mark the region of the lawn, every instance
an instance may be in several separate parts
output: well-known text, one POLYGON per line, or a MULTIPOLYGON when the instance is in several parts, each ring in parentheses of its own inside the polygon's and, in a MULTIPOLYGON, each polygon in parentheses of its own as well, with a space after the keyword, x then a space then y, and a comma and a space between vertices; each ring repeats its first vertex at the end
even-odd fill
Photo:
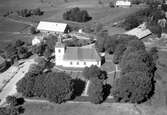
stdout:
POLYGON ((157 107, 163 107, 167 106, 167 92, 166 94, 167 88, 166 90, 167 86, 167 52, 161 51, 159 51, 159 57, 158 61, 156 74, 155 78, 156 80, 155 89, 155 93, 151 100, 151 102, 150 102, 152 106, 157 107))
POLYGON ((25 109, 25 113, 22 115, 139 115, 137 114, 136 114, 135 110, 131 109, 131 111, 129 110, 130 106, 122 104, 115 104, 109 105, 111 104, 104 105, 106 104, 96 105, 88 103, 71 103, 59 104, 41 103, 37 103, 33 102, 35 103, 27 103, 24 105, 25 109))

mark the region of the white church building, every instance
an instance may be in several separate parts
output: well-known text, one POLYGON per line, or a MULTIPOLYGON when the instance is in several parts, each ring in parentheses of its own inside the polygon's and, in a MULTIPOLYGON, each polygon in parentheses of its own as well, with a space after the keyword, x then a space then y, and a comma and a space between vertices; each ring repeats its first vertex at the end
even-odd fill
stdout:
POLYGON ((60 42, 57 42, 55 49, 55 65, 58 65, 66 67, 72 67, 83 68, 87 66, 88 67, 90 67, 92 65, 97 65, 99 68, 101 65, 101 59, 95 48, 76 47, 65 47, 65 45, 60 42))

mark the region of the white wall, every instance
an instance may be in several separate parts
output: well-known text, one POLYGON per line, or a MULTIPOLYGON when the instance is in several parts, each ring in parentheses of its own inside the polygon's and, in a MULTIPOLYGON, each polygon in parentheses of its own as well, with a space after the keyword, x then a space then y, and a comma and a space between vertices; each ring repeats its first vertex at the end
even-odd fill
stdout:
MULTIPOLYGON (((65 67, 75 67, 82 68, 88 66, 86 67, 90 67, 92 65, 97 65, 99 68, 101 65, 101 61, 99 61, 99 63, 96 61, 78 61, 80 60, 76 61, 78 60, 74 61, 76 60, 72 61, 67 61, 64 60, 60 63, 63 63, 61 65, 65 67), (76 63, 80 62, 79 63, 79 64, 76 63), (83 63, 86 62, 86 64, 83 63), (72 65, 71 63, 72 62, 72 65)), ((58 61, 57 62, 60 64, 58 61)), ((57 65, 57 64, 56 63, 56 65, 57 65)))

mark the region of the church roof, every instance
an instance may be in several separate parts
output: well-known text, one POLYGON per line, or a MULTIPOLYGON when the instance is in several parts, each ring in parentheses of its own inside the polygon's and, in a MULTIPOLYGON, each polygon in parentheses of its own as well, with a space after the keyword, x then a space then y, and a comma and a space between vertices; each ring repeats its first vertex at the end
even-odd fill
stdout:
POLYGON ((50 22, 44 21, 40 21, 40 22, 37 27, 37 30, 52 31, 53 32, 62 32, 62 34, 65 30, 67 26, 67 24, 63 23, 50 22))
POLYGON ((97 52, 95 48, 89 48, 75 47, 67 47, 67 48, 64 55, 64 60, 74 60, 89 61, 100 61, 101 60, 100 57, 97 52))

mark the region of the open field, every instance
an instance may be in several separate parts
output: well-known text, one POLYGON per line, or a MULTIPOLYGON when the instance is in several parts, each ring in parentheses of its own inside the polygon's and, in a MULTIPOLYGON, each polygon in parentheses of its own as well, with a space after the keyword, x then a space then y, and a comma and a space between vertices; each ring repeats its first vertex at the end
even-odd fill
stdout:
POLYGON ((24 24, 10 21, 6 20, 5 20, 1 22, 0 25, 0 31, 1 33, 6 32, 20 32, 29 26, 29 25, 24 24))
POLYGON ((73 103, 59 104, 61 105, 56 104, 40 103, 28 103, 24 105, 25 109, 25 113, 22 115, 137 115, 134 111, 130 112, 122 110, 118 111, 119 109, 120 108, 113 107, 109 105, 108 106, 89 104, 91 103, 73 103))
MULTIPOLYGON (((23 29, 26 29, 28 25, 25 24, 34 23, 32 22, 42 20, 55 21, 60 22, 73 23, 73 22, 63 20, 62 18, 62 14, 68 9, 76 6, 85 9, 87 9, 90 15, 92 16, 93 20, 86 23, 89 23, 89 25, 93 24, 93 22, 99 22, 105 25, 105 28, 109 30, 109 34, 121 33, 125 30, 123 30, 119 28, 113 28, 112 25, 115 21, 118 21, 131 14, 134 13, 140 9, 140 6, 128 8, 110 8, 108 5, 109 1, 102 1, 104 2, 101 6, 98 2, 98 0, 84 0, 86 1, 80 0, 71 0, 68 2, 61 0, 15 0, 1 0, 0 3, 0 34, 2 35, 0 38, 0 46, 3 45, 4 41, 2 40, 8 41, 13 41, 13 37, 11 37, 12 36, 16 36, 12 34, 11 36, 9 32, 21 32, 25 30, 23 29), (38 8, 38 7, 42 9, 44 11, 44 15, 42 16, 34 16, 25 18, 17 16, 18 15, 11 15, 7 18, 2 18, 1 16, 7 11, 14 11, 14 12, 20 9, 26 8, 30 9, 34 8, 38 8), (9 20, 7 19, 11 19, 14 21, 9 20)), ((19 35, 23 37, 24 39, 24 35, 19 35)), ((82 25, 84 23, 78 23, 82 25)))

